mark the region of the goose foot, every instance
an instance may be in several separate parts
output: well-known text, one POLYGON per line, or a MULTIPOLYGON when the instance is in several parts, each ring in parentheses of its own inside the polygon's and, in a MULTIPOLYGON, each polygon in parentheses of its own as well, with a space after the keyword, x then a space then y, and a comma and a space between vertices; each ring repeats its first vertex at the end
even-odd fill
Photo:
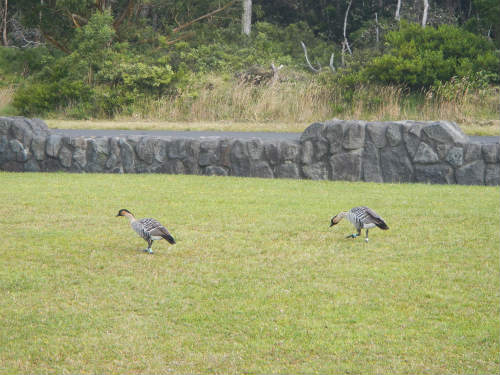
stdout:
POLYGON ((360 235, 356 234, 352 234, 345 237, 348 238, 355 238, 360 235))
POLYGON ((151 249, 144 249, 143 251, 150 254, 154 254, 153 250, 151 249))

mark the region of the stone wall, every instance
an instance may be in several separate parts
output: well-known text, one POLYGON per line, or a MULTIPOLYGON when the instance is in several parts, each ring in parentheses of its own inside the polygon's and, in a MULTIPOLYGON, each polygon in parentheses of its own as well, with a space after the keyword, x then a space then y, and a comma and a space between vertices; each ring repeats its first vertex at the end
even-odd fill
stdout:
POLYGON ((51 132, 42 120, 17 117, 0 117, 0 170, 11 171, 54 171, 120 173, 164 173, 245 176, 271 178, 296 178, 384 182, 416 182, 450 184, 500 185, 500 144, 482 144, 471 142, 453 122, 371 122, 334 120, 310 125, 297 141, 267 141, 260 139, 235 139, 222 137, 183 138, 141 136, 117 137, 70 137, 51 132))

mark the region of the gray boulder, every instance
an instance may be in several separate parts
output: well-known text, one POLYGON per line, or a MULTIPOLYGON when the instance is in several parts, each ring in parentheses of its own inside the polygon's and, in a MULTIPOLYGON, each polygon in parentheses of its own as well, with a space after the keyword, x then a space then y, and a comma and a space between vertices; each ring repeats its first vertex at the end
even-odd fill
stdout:
POLYGON ((124 139, 120 139, 119 143, 120 147, 120 151, 121 161, 123 168, 126 173, 131 173, 135 172, 135 162, 136 156, 132 145, 131 145, 124 139))
POLYGON ((329 162, 331 170, 331 176, 332 180, 339 180, 356 181, 361 180, 362 174, 362 154, 364 150, 360 149, 349 152, 346 152, 334 155, 330 157, 329 162))
POLYGON ((326 122, 325 136, 328 141, 330 146, 330 150, 329 150, 331 154, 335 154, 343 151, 342 147, 344 135, 344 122, 339 120, 334 120, 336 121, 326 122))
POLYGON ((453 123, 443 121, 439 122, 434 122, 429 124, 423 128, 423 132, 430 138, 435 141, 441 143, 455 144, 460 143, 465 143, 468 141, 468 137, 462 133, 462 131, 453 123))
POLYGON ((318 162, 308 165, 303 165, 302 170, 304 177, 314 180, 327 180, 328 178, 329 173, 328 168, 328 164, 325 162, 318 162))
POLYGON ((367 182, 383 182, 382 172, 380 165, 380 159, 379 152, 375 144, 376 143, 367 143, 362 156, 362 160, 363 180, 367 182))
POLYGON ((462 147, 452 147, 448 152, 445 160, 449 163, 454 167, 458 167, 462 166, 464 158, 464 154, 463 149, 462 147))
POLYGON ((205 175, 214 176, 227 176, 228 174, 227 170, 225 168, 218 166, 209 166, 204 169, 204 173, 205 175))
POLYGON ((432 147, 424 142, 421 142, 418 147, 413 160, 417 163, 428 164, 430 164, 435 163, 439 161, 439 157, 432 147))
POLYGON ((401 145, 397 147, 387 147, 381 150, 380 155, 380 165, 382 170, 383 182, 414 182, 414 173, 413 166, 408 156, 405 146, 401 145))
POLYGON ((273 178, 274 176, 273 172, 271 168, 267 162, 263 161, 258 161, 253 164, 252 163, 250 172, 251 176, 255 177, 266 178, 273 178))
POLYGON ((402 141, 403 137, 402 132, 402 125, 398 123, 393 123, 389 126, 387 126, 386 135, 387 140, 390 146, 394 147, 400 145, 402 141))
POLYGON ((298 166, 295 163, 291 162, 286 162, 278 166, 276 174, 278 178, 293 178, 295 179, 300 178, 300 174, 298 166))
POLYGON ((62 136, 57 134, 52 134, 50 135, 49 135, 46 141, 46 153, 48 156, 56 158, 62 145, 62 136))
POLYGON ((349 150, 353 150, 362 148, 364 144, 365 138, 365 121, 347 121, 344 127, 344 136, 342 144, 344 149, 349 150))
POLYGON ((199 165, 202 167, 211 165, 218 164, 219 160, 218 149, 219 143, 219 139, 217 138, 215 139, 207 139, 201 140, 200 144, 199 161, 199 165))
POLYGON ((455 183, 453 168, 443 162, 438 164, 427 165, 415 164, 415 181, 417 182, 439 184, 451 184, 455 183))
MULTIPOLYGON (((370 122, 366 124, 366 131, 370 140, 377 148, 381 148, 385 147, 387 142, 386 138, 386 134, 387 128, 390 124, 383 122, 370 122)), ((366 143, 369 144, 371 143, 366 143)))
POLYGON ((498 164, 488 164, 486 165, 485 174, 485 184, 488 185, 500 185, 500 165, 498 164))
POLYGON ((469 163, 457 169, 455 173, 456 177, 457 183, 463 185, 484 185, 484 180, 485 164, 483 160, 479 160, 474 162, 469 163))
POLYGON ((482 146, 482 150, 483 158, 486 163, 496 163, 498 159, 498 148, 500 145, 496 143, 492 143, 494 144, 483 144, 482 146))
POLYGON ((68 148, 65 146, 63 146, 60 150, 59 154, 59 158, 60 162, 63 167, 67 168, 71 167, 72 161, 72 151, 68 148))

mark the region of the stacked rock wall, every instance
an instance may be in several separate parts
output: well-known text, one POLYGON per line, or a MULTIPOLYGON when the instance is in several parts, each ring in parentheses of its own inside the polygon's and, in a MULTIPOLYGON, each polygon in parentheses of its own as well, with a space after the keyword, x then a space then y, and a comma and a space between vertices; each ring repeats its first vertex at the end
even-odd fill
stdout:
POLYGON ((117 137, 80 137, 64 136, 51 131, 42 120, 18 117, 0 119, 0 170, 11 171, 57 171, 113 173, 161 173, 245 176, 271 178, 297 178, 384 182, 422 182, 450 184, 500 185, 499 143, 483 144, 471 142, 453 122, 374 122, 331 120, 324 123, 315 123, 308 127, 297 141, 250 139, 237 139, 224 137, 184 138, 141 136, 117 137))

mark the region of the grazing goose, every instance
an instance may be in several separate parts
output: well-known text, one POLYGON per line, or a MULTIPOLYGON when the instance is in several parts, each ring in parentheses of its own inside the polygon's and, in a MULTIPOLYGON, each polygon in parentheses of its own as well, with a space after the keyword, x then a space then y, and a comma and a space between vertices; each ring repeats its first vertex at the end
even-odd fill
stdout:
POLYGON ((161 240, 162 238, 166 240, 171 244, 175 244, 176 243, 174 239, 166 228, 156 220, 151 218, 146 218, 137 220, 131 212, 125 209, 121 209, 116 216, 125 216, 129 219, 131 226, 137 234, 145 240, 148 244, 148 248, 143 251, 153 254, 153 252, 151 248, 154 240, 161 240))
POLYGON ((369 208, 364 206, 359 206, 353 208, 347 212, 341 212, 332 218, 330 226, 331 227, 339 223, 342 219, 347 217, 348 220, 353 224, 357 231, 357 233, 353 233, 345 238, 355 238, 361 235, 361 229, 366 229, 366 234, 365 241, 368 242, 368 230, 376 226, 384 230, 390 229, 385 222, 376 212, 369 208))

